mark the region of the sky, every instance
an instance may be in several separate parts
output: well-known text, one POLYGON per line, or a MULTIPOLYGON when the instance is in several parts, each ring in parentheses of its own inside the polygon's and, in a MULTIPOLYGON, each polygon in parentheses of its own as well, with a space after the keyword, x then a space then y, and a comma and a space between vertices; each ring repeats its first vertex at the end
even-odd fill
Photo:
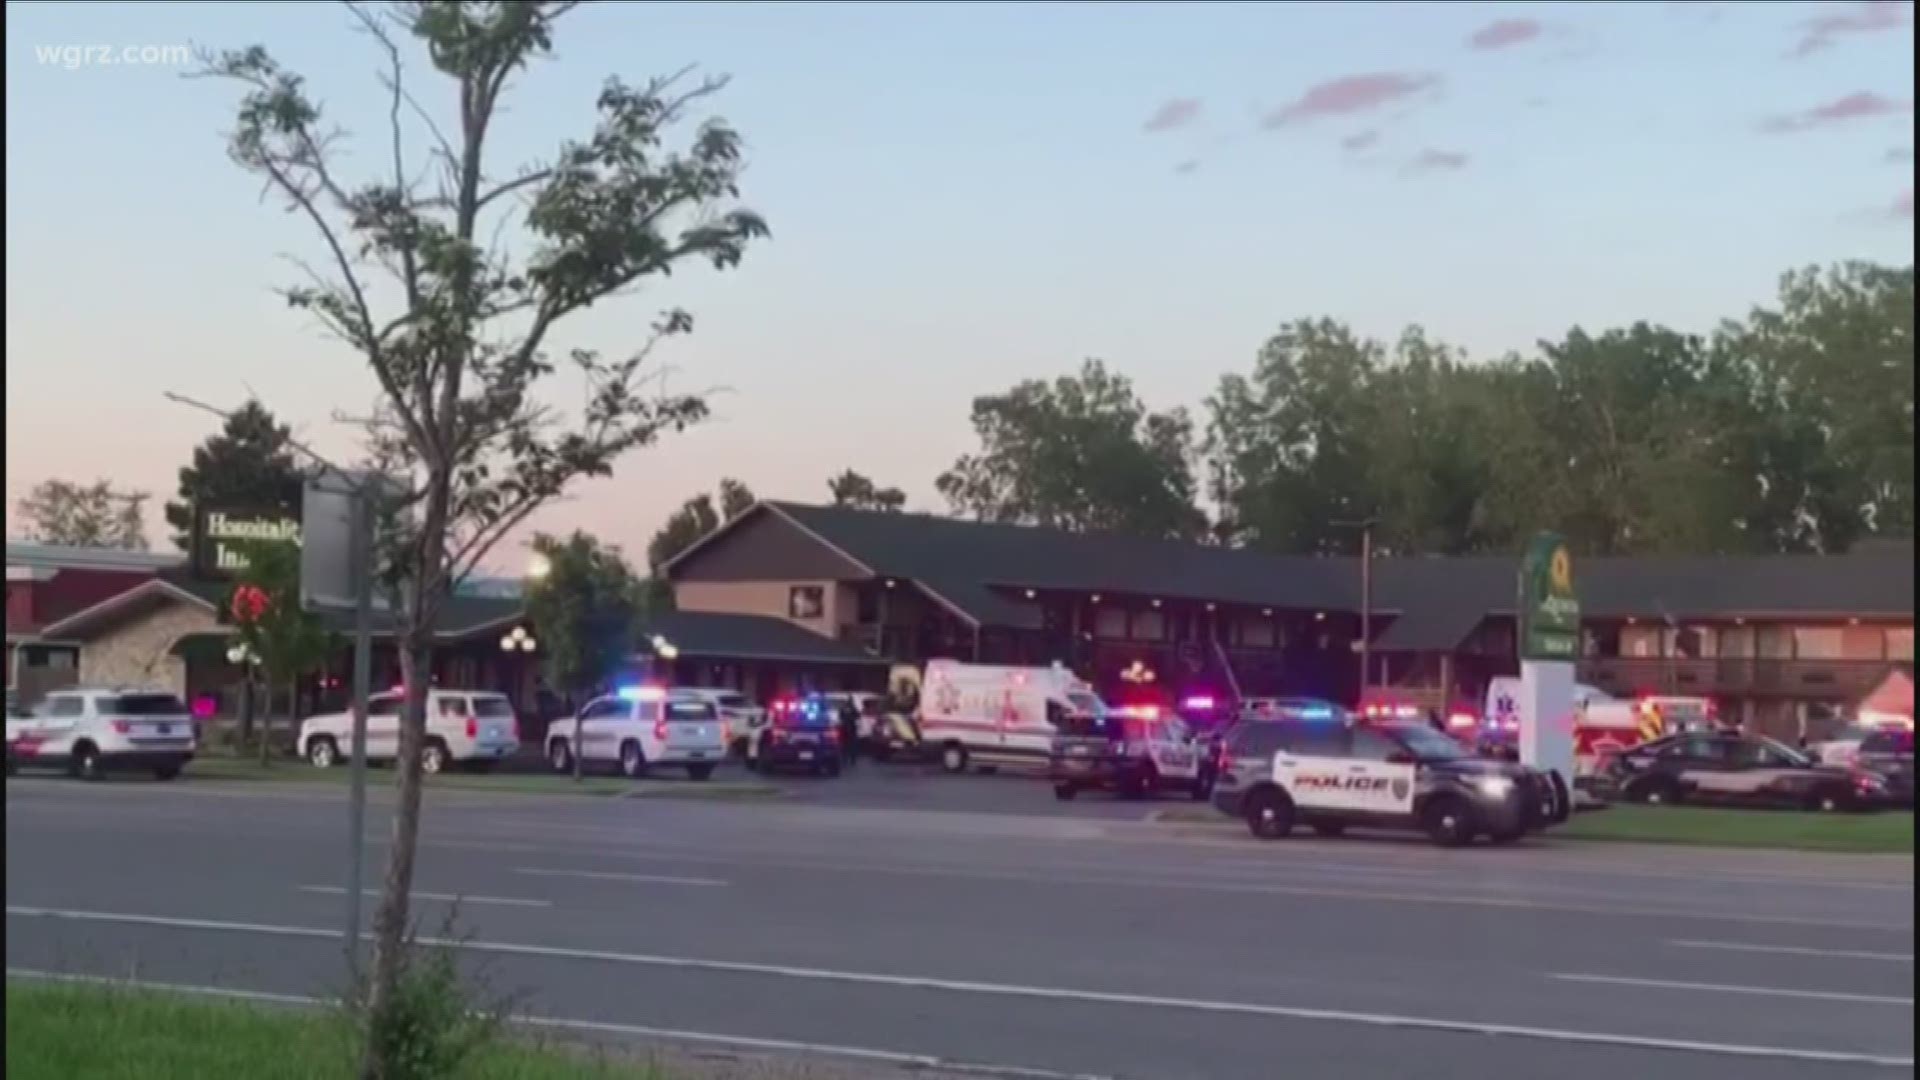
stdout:
MULTIPOLYGON (((743 197, 773 228, 735 271, 689 270, 563 325, 554 343, 616 352, 637 344, 660 309, 686 307, 697 327, 662 353, 677 389, 716 391, 712 421, 622 460, 614 477, 581 485, 533 523, 544 530, 588 529, 638 555, 664 516, 686 496, 732 475, 765 497, 824 502, 827 477, 849 467, 907 491, 913 508, 942 509, 932 480, 975 442, 967 419, 971 398, 1100 358, 1132 379, 1152 407, 1200 407, 1223 373, 1249 370, 1260 344, 1287 320, 1326 315, 1386 338, 1411 322, 1482 357, 1529 349, 1541 338, 1644 318, 1702 332, 1769 299, 1783 269, 1844 259, 1911 264, 1914 49, 1911 3, 1639 3, 1612 4, 604 3, 570 13, 557 31, 555 56, 515 80, 492 159, 502 175, 588 129, 594 95, 610 74, 638 82, 691 65, 733 80, 712 104, 748 141, 743 197)), ((321 451, 350 459, 356 437, 338 416, 365 412, 376 394, 366 365, 278 297, 319 241, 224 156, 237 91, 167 57, 166 48, 264 45, 306 81, 345 130, 351 175, 374 178, 387 126, 376 50, 339 6, 320 3, 6 4, 6 479, 9 534, 16 500, 42 478, 95 479, 153 493, 153 541, 178 468, 218 421, 163 398, 169 390, 228 407, 256 395, 321 451)), ((417 59, 414 86, 433 109, 450 100, 417 59)))

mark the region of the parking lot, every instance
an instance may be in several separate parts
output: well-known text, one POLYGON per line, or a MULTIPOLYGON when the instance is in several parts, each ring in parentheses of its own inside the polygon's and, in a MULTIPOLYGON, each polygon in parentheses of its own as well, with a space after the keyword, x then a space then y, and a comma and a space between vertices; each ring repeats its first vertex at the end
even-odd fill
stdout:
MULTIPOLYGON (((1510 850, 1439 851, 1416 842, 1258 843, 1174 834, 1141 821, 1143 805, 1089 800, 1057 806, 1042 785, 1011 778, 932 779, 864 766, 837 781, 777 780, 792 797, 754 802, 576 798, 438 790, 429 795, 416 888, 423 932, 460 935, 487 983, 524 1001, 524 1010, 608 1037, 743 1047, 774 1045, 856 1061, 936 1060, 1071 1076, 1268 1078, 1285 1062, 1318 1075, 1820 1077, 1912 1071, 1912 860, 1543 843, 1510 850)), ((8 781, 8 967, 285 994, 328 995, 341 984, 344 786, 197 782, 8 781)), ((375 785, 367 881, 376 881, 387 833, 385 785, 375 785)))

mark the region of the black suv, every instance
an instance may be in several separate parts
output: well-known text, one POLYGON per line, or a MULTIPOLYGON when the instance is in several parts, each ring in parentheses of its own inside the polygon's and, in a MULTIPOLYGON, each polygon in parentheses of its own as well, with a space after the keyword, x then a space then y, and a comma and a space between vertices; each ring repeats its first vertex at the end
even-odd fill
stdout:
POLYGON ((1886 779, 1889 800, 1900 805, 1911 807, 1914 803, 1915 781, 1914 730, 1907 728, 1884 728, 1868 735, 1859 745, 1854 760, 1859 767, 1881 775, 1886 779))
POLYGON ((1503 845, 1567 819, 1571 803, 1548 777, 1516 763, 1486 760, 1447 736, 1417 722, 1354 723, 1343 716, 1332 719, 1251 721, 1236 726, 1225 739, 1212 801, 1221 812, 1244 819, 1255 837, 1278 840, 1303 823, 1322 835, 1336 836, 1350 826, 1420 830, 1441 846, 1462 846, 1481 836, 1503 845))

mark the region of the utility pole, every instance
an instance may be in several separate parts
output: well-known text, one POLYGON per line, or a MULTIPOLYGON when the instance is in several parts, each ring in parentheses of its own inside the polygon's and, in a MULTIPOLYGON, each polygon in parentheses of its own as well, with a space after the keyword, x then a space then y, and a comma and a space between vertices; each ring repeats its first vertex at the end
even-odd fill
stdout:
POLYGON ((1378 522, 1377 518, 1369 517, 1364 519, 1333 522, 1334 527, 1359 530, 1361 542, 1360 555, 1360 628, 1357 649, 1360 675, 1359 694, 1363 700, 1371 684, 1372 572, 1372 533, 1378 522))

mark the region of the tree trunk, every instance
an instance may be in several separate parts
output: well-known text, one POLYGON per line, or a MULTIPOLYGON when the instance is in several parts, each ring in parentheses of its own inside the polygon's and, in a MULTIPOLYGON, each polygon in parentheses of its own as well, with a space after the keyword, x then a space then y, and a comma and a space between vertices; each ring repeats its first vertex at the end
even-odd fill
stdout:
MULTIPOLYGON (((373 921, 374 953, 365 999, 364 1032, 373 1032, 393 1000, 407 940, 422 791, 422 751, 424 746, 425 708, 431 668, 430 630, 415 625, 406 632, 399 655, 406 692, 400 725, 397 767, 398 794, 392 829, 392 840, 381 900, 373 921)), ((368 1036, 362 1048, 361 1080, 385 1080, 389 1074, 377 1041, 368 1036)))

